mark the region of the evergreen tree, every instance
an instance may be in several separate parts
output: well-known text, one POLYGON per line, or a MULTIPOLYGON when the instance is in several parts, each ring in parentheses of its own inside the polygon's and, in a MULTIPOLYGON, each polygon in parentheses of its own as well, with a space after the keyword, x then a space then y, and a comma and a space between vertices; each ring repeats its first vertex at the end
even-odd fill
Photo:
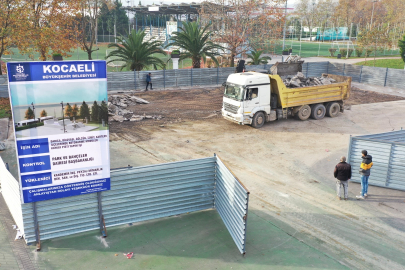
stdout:
POLYGON ((32 107, 28 107, 28 108, 25 113, 25 119, 34 119, 34 113, 32 109, 30 108, 32 107))
POLYGON ((89 119, 90 117, 90 111, 88 106, 84 100, 80 108, 79 112, 80 118, 84 119, 83 120, 87 117, 88 120, 91 120, 89 119))
POLYGON ((107 4, 103 3, 100 9, 100 15, 98 19, 98 35, 114 35, 114 23, 116 26, 116 32, 117 36, 122 35, 127 36, 128 32, 128 22, 129 20, 125 10, 121 9, 122 5, 121 1, 115 0, 113 5, 113 9, 109 10, 107 4))
POLYGON ((108 109, 107 105, 105 101, 103 101, 101 102, 100 111, 100 120, 103 119, 104 119, 105 123, 109 122, 108 121, 108 109))
MULTIPOLYGON (((400 50, 398 51, 400 51, 400 55, 403 61, 405 62, 405 34, 402 39, 403 40, 399 40, 398 43, 398 45, 400 50)), ((405 70, 405 67, 404 68, 405 70)))
POLYGON ((96 101, 94 101, 91 111, 91 115, 92 121, 97 122, 99 121, 99 116, 100 110, 99 106, 96 101))
POLYGON ((47 113, 45 109, 43 109, 40 113, 40 117, 46 117, 47 115, 47 113))

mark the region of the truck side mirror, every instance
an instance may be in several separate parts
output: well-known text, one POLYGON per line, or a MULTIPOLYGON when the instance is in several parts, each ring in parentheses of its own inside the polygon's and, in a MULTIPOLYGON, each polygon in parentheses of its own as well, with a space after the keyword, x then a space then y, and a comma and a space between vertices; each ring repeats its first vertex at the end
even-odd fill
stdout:
POLYGON ((225 87, 226 86, 226 82, 223 82, 222 85, 223 86, 225 87))

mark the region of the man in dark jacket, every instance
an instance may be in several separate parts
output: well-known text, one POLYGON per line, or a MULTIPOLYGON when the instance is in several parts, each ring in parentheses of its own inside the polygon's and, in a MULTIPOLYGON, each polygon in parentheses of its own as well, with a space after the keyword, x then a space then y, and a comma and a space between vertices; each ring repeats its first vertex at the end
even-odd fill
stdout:
POLYGON ((148 90, 148 86, 150 85, 150 89, 153 90, 152 85, 151 73, 148 73, 146 76, 146 88, 145 92, 146 91, 148 90))
POLYGON ((361 194, 360 196, 356 196, 357 199, 365 199, 368 195, 367 196, 368 188, 368 181, 370 174, 371 167, 373 166, 372 158, 371 154, 370 156, 366 150, 362 150, 362 163, 361 163, 359 172, 361 176, 361 194))
POLYGON ((334 172, 334 176, 337 180, 336 184, 337 188, 337 195, 339 200, 341 200, 341 196, 340 195, 341 187, 343 187, 344 193, 344 200, 348 200, 348 182, 351 178, 351 165, 347 163, 346 162, 346 157, 342 156, 339 163, 335 166, 334 172))

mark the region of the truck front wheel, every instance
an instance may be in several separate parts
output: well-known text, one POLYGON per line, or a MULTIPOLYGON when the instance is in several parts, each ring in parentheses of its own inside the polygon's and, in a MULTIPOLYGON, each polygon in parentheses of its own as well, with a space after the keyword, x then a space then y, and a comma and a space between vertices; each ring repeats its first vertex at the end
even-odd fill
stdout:
POLYGON ((254 116, 252 122, 252 126, 255 128, 260 128, 264 125, 265 121, 265 116, 263 112, 257 112, 254 116))
POLYGON ((324 105, 322 104, 316 104, 312 106, 312 108, 311 117, 316 120, 320 120, 320 119, 324 118, 326 111, 326 109, 324 105))
POLYGON ((335 102, 330 102, 332 103, 328 103, 326 107, 326 115, 330 117, 336 117, 338 114, 340 110, 340 106, 339 103, 335 102))
POLYGON ((297 119, 302 120, 302 121, 306 120, 310 117, 311 113, 311 107, 308 105, 303 105, 298 111, 296 114, 297 119))

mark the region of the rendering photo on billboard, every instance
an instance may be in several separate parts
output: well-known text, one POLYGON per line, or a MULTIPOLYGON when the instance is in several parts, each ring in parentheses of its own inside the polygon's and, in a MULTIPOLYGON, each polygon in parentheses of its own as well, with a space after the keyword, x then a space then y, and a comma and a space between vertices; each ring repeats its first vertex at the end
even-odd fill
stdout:
POLYGON ((23 203, 59 198, 102 191, 110 189, 109 138, 108 126, 106 61, 64 61, 62 62, 10 62, 6 64, 9 71, 9 89, 15 132, 19 169, 20 181, 23 203))

